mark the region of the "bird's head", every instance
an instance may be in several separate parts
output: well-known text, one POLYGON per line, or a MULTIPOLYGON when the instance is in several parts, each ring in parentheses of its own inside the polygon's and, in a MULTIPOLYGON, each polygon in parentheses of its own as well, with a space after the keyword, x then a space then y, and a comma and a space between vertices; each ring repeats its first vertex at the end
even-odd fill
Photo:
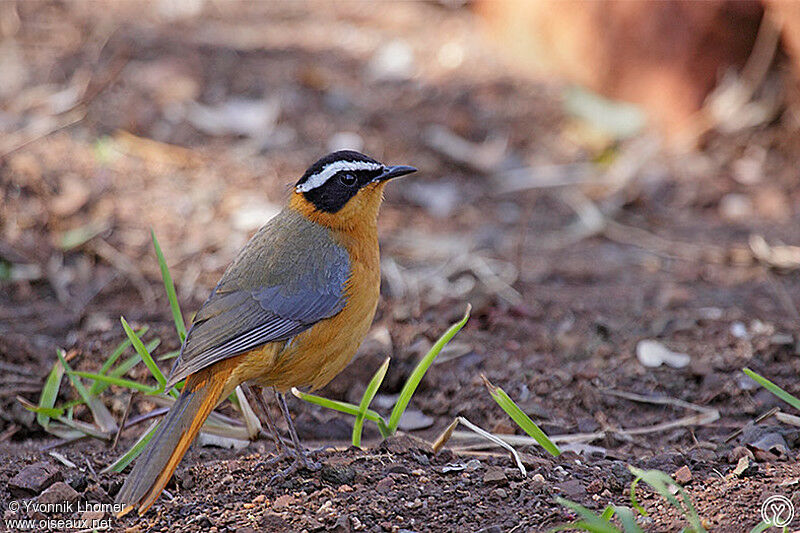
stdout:
POLYGON ((356 151, 338 151, 327 155, 311 165, 295 186, 291 205, 319 224, 334 228, 344 228, 362 222, 375 220, 383 197, 383 189, 388 180, 414 172, 415 168, 408 166, 392 166, 386 165, 356 151))

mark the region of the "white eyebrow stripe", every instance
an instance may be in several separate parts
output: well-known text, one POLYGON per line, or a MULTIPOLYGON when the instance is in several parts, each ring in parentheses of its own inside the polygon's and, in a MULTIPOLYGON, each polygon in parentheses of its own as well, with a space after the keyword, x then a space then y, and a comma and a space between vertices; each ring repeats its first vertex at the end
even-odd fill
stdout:
POLYGON ((370 170, 378 170, 383 168, 382 164, 365 161, 353 161, 339 160, 328 164, 320 171, 308 177, 306 181, 296 187, 296 192, 307 192, 325 184, 330 178, 339 172, 345 170, 353 171, 370 170))

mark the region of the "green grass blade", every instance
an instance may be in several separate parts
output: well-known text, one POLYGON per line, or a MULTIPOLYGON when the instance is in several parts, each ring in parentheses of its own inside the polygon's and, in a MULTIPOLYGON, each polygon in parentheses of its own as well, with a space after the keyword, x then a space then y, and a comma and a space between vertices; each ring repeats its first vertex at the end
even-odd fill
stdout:
POLYGON ((65 357, 65 352, 58 348, 57 355, 63 367, 65 368, 70 381, 83 401, 89 408, 95 421, 102 431, 106 433, 116 431, 117 425, 113 417, 105 405, 96 396, 92 396, 77 376, 73 372, 65 357))
POLYGON ((613 517, 614 513, 614 508, 612 505, 608 505, 600 516, 601 519, 608 521, 613 517))
POLYGON ((556 502, 566 507, 578 514, 582 521, 571 524, 568 524, 558 530, 574 528, 580 528, 593 533, 623 533, 608 520, 597 515, 587 508, 579 504, 563 498, 557 497, 556 502))
POLYGON ((393 409, 389 420, 388 427, 390 434, 394 434, 396 430, 402 415, 406 409, 415 391, 428 369, 444 346, 455 336, 468 321, 471 309, 471 305, 468 304, 466 311, 462 319, 458 322, 452 325, 435 343, 430 350, 420 361, 404 385, 393 409))
POLYGON ((175 350, 166 353, 158 357, 158 360, 161 361, 167 360, 175 358, 180 354, 180 350, 175 350))
POLYGON ((41 407, 34 405, 23 405, 26 409, 33 412, 37 414, 41 414, 45 415, 50 418, 57 418, 64 415, 65 413, 64 409, 52 407, 54 408, 41 407))
POLYGON ((135 349, 141 358, 161 387, 164 388, 167 380, 139 338, 135 334, 125 319, 121 316, 120 320, 125 331, 132 343, 135 349))
POLYGON ((616 506, 613 509, 622 526, 625 533, 643 533, 643 530, 636 521, 632 510, 626 507, 616 506))
POLYGON ((784 390, 769 380, 754 372, 748 368, 743 368, 743 372, 749 377, 777 397, 790 405, 796 409, 800 410, 800 399, 789 393, 784 390))
POLYGON ((159 424, 159 421, 154 421, 149 428, 136 442, 133 446, 115 461, 102 470, 101 473, 116 472, 122 472, 135 458, 139 456, 146 445, 152 438, 159 424))
POLYGON ((352 444, 357 447, 361 447, 361 437, 365 415, 385 376, 390 362, 390 357, 387 357, 383 363, 376 372, 369 383, 363 395, 359 406, 359 410, 354 423, 352 435, 352 444))
MULTIPOLYGON (((65 369, 58 358, 54 364, 46 380, 41 392, 38 407, 43 408, 53 408, 55 404, 63 375, 65 369)), ((47 430, 51 417, 44 413, 37 413, 36 419, 40 426, 47 430)))
POLYGON ((771 528, 772 526, 771 524, 761 521, 763 522, 760 522, 750 530, 750 533, 761 533, 771 528))
MULTIPOLYGON (((141 357, 137 352, 130 357, 121 363, 115 368, 106 374, 113 377, 121 377, 126 374, 141 361, 141 357)), ((152 345, 149 344, 144 347, 149 351, 151 351, 150 346, 152 345)))
POLYGON ((71 371, 70 374, 97 381, 110 385, 115 385, 138 391, 144 392, 148 394, 155 394, 162 391, 162 387, 154 387, 134 381, 115 377, 109 375, 105 375, 79 371, 71 371))
MULTIPOLYGON (((142 360, 138 353, 135 353, 115 368, 108 372, 107 376, 115 378, 121 378, 142 360)), ((99 395, 113 383, 101 380, 96 380, 93 384, 93 388, 97 388, 99 395)), ((160 343, 160 339, 155 339, 144 346, 150 354, 160 343)))
MULTIPOLYGON (((689 496, 680 484, 676 482, 666 473, 656 470, 643 470, 630 466, 629 469, 636 477, 631 487, 631 498, 632 504, 635 500, 635 487, 638 480, 644 481, 649 485, 660 495, 685 516, 695 533, 702 533, 706 532, 689 496), (672 486, 677 487, 678 491, 683 501, 683 505, 670 490, 672 486)), ((641 508, 637 501, 634 505, 637 509, 641 508)))
MULTIPOLYGON (((296 397, 313 404, 355 416, 359 415, 359 407, 349 403, 329 399, 315 395, 302 392, 293 387, 291 390, 296 397)), ((364 414, 366 419, 376 423, 382 436, 385 438, 391 435, 385 422, 379 414, 371 409, 367 409, 364 414)))
POLYGON ((56 418, 64 415, 65 410, 62 406, 58 408, 54 407, 46 407, 33 404, 23 397, 17 395, 17 399, 24 408, 32 412, 45 415, 49 418, 56 418))
MULTIPOLYGON (((113 365, 131 344, 130 339, 126 339, 121 342, 103 364, 99 372, 101 374, 107 374, 113 365)), ((97 396, 103 391, 99 389, 102 383, 95 381, 91 388, 89 389, 89 393, 93 396, 97 396)), ((140 338, 149 330, 149 326, 144 326, 134 333, 140 338)))
POLYGON ((518 405, 513 401, 503 389, 492 384, 486 377, 482 375, 485 385, 492 397, 498 404, 528 435, 532 437, 546 450, 553 456, 561 455, 561 451, 518 405))
POLYGON ((641 478, 637 477, 631 482, 630 493, 630 499, 632 507, 640 514, 643 516, 648 516, 646 509, 639 503, 636 497, 636 489, 641 478))
POLYGON ((175 326, 181 343, 185 340, 187 332, 182 314, 177 297, 174 284, 165 259, 160 246, 153 230, 151 228, 151 235, 156 254, 158 259, 163 281, 170 305, 175 326))

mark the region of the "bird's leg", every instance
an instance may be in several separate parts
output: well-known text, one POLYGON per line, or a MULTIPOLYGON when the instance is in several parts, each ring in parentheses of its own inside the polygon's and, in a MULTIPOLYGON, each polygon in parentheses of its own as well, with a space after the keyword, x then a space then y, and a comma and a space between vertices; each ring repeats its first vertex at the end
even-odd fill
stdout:
POLYGON ((240 386, 245 395, 251 403, 255 406, 256 414, 259 419, 267 428, 271 436, 276 448, 277 454, 284 454, 285 446, 282 439, 270 414, 269 409, 264 396, 264 392, 262 387, 255 385, 251 387, 246 383, 242 383, 240 386))
POLYGON ((295 461, 287 470, 276 475, 275 477, 283 477, 292 473, 302 467, 313 471, 321 469, 321 464, 309 459, 304 448, 301 444, 290 415, 284 394, 280 393, 273 389, 277 400, 280 406, 288 427, 288 429, 294 448, 295 461))

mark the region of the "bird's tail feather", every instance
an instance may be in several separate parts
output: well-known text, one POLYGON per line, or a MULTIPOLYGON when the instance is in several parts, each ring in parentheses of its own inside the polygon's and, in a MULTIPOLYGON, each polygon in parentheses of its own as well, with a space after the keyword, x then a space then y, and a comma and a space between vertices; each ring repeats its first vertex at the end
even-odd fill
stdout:
POLYGON ((143 451, 116 498, 116 503, 123 504, 124 508, 117 516, 122 516, 138 506, 139 515, 145 513, 156 500, 196 436, 206 419, 219 402, 225 385, 233 369, 233 365, 221 364, 201 371, 189 377, 180 395, 160 424, 155 434, 143 451))

